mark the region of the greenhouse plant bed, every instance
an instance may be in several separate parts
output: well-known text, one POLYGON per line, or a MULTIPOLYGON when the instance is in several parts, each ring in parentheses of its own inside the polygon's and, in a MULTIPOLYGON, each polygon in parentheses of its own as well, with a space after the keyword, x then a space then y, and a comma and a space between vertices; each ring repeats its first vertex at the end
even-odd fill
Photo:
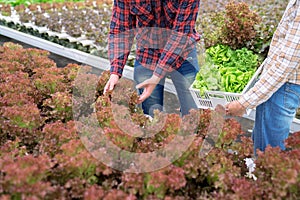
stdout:
MULTIPOLYGON (((253 148, 250 138, 242 132, 240 124, 233 118, 216 121, 213 117, 217 117, 212 110, 198 110, 183 119, 178 114, 158 114, 150 124, 146 123, 149 119, 136 109, 132 109, 128 112, 124 109, 118 110, 118 115, 129 115, 137 125, 132 127, 132 121, 125 121, 112 114, 113 105, 111 99, 124 106, 126 102, 130 105, 135 102, 135 95, 135 91, 128 80, 122 79, 123 83, 118 85, 110 97, 103 95, 104 85, 109 77, 109 72, 102 73, 99 80, 91 73, 77 73, 82 66, 70 64, 64 68, 57 68, 54 62, 46 57, 50 54, 43 50, 22 47, 12 43, 5 43, 0 47, 1 61, 0 75, 1 83, 0 110, 2 114, 0 119, 1 129, 0 140, 1 198, 6 199, 129 199, 135 200, 164 199, 184 200, 201 199, 253 199, 260 197, 267 199, 271 196, 279 196, 283 199, 296 199, 299 195, 299 152, 300 132, 294 134, 286 141, 290 151, 281 151, 277 148, 268 148, 264 154, 260 153, 257 159, 251 159, 253 148), (177 152, 184 146, 182 154, 178 154, 179 157, 161 168, 155 168, 151 171, 128 162, 134 152, 153 155, 150 159, 141 160, 144 165, 156 167, 164 161, 171 159, 169 152, 177 152), (218 129, 218 138, 204 157, 199 155, 207 137, 218 129), (155 136, 141 137, 136 140, 132 138, 137 126, 141 128, 149 127, 151 132, 156 131, 155 136), (73 115, 72 109, 79 104, 71 104, 73 94, 78 94, 80 109, 89 109, 90 113, 84 112, 73 115), (95 97, 85 93, 93 83, 97 85, 95 97), (175 138, 187 139, 192 136, 191 144, 183 145, 185 140, 173 143, 175 138), (119 147, 121 153, 109 147, 112 143, 119 147), (151 126, 164 121, 163 127, 151 126), (97 116, 97 121, 87 120, 92 116, 97 116), (219 130, 217 122, 221 122, 224 126, 219 130), (88 106, 94 102, 95 110, 88 106), (167 154, 159 150, 168 148, 167 154), (120 165, 124 166, 124 171, 118 170, 120 165), (125 173, 134 170, 140 173, 125 173), (249 161, 256 166, 250 168, 249 161), (93 148, 87 148, 87 144, 93 148)), ((89 72, 90 67, 86 66, 85 72, 89 72)))

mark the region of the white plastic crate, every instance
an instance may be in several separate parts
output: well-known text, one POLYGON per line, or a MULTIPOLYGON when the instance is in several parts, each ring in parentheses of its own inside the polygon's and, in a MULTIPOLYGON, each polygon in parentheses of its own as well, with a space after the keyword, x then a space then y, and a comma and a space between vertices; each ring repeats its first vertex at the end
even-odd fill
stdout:
POLYGON ((240 96, 249 90, 255 83, 258 79, 258 77, 262 71, 263 67, 262 63, 259 68, 258 68, 253 76, 245 87, 241 93, 235 93, 219 91, 206 91, 205 93, 205 97, 201 96, 200 93, 199 89, 196 89, 191 86, 190 91, 196 104, 198 108, 207 109, 213 109, 219 104, 224 106, 224 105, 235 100, 238 100, 240 96))

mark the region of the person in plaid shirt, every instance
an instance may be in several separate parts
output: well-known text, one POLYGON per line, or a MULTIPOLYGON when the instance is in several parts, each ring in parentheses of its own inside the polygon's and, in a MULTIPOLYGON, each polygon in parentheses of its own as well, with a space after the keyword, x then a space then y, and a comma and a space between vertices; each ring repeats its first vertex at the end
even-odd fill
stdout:
POLYGON ((300 104, 300 0, 290 0, 282 18, 273 36, 269 51, 263 67, 263 71, 259 79, 254 86, 250 90, 240 97, 238 101, 234 101, 226 105, 228 114, 242 116, 245 112, 245 108, 256 108, 256 117, 252 137, 254 144, 254 153, 258 149, 262 151, 269 145, 273 147, 279 146, 283 150, 285 150, 284 140, 288 137, 293 119, 300 104))
POLYGON ((134 79, 137 85, 139 96, 138 103, 142 105, 143 110, 145 114, 152 116, 155 109, 162 111, 163 107, 164 84, 166 76, 170 77, 172 80, 177 92, 182 116, 188 114, 190 109, 197 107, 190 93, 189 88, 193 82, 199 69, 196 48, 196 43, 200 40, 200 36, 195 30, 195 24, 197 17, 199 8, 200 0, 114 0, 114 4, 110 26, 109 39, 109 49, 110 69, 111 75, 104 89, 105 92, 112 90, 122 75, 122 73, 135 39, 136 41, 136 58, 134 66, 134 79))

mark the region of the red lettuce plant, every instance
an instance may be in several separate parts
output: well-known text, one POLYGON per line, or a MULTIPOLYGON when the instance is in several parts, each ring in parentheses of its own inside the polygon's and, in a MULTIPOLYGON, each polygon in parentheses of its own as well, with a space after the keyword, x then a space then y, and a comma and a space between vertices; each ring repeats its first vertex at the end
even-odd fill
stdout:
POLYGON ((109 79, 110 75, 110 71, 108 70, 106 70, 102 72, 100 77, 99 78, 97 85, 97 94, 95 95, 99 96, 102 96, 104 91, 104 88, 106 84, 109 79))
POLYGON ((71 121, 64 123, 60 121, 56 121, 56 122, 46 124, 43 128, 42 132, 43 138, 39 144, 39 152, 42 154, 46 154, 50 156, 51 158, 55 156, 57 154, 62 152, 61 147, 63 144, 67 143, 71 140, 76 139, 78 139, 78 137, 74 121, 71 121))
POLYGON ((68 92, 57 92, 53 94, 52 93, 51 97, 43 101, 42 110, 43 113, 46 117, 48 121, 53 121, 60 120, 64 122, 70 121, 73 117, 72 106, 72 95, 68 92))
POLYGON ((300 149, 300 132, 296 132, 292 134, 286 139, 285 144, 286 142, 286 147, 289 149, 300 149))
POLYGON ((53 94, 57 92, 62 92, 67 91, 67 86, 65 82, 64 76, 65 75, 61 74, 61 69, 59 68, 53 67, 55 68, 46 68, 34 69, 35 73, 33 76, 33 82, 38 92, 45 98, 51 97, 51 94, 53 94))
POLYGON ((120 199, 133 200, 137 200, 137 199, 134 195, 125 193, 124 191, 117 189, 113 189, 109 191, 108 191, 103 198, 105 200, 120 199))
POLYGON ((217 199, 231 200, 232 199, 257 200, 261 199, 262 197, 262 191, 264 190, 257 186, 255 182, 244 177, 238 177, 229 172, 224 172, 224 173, 220 175, 220 181, 221 179, 224 185, 220 186, 223 187, 218 191, 213 192, 210 196, 210 198, 217 199))
POLYGON ((1 4, 1 10, 0 10, 2 15, 5 16, 10 16, 11 14, 11 6, 8 4, 1 3, 0 6, 1 4))
POLYGON ((263 191, 262 197, 268 199, 296 199, 300 193, 299 189, 300 171, 300 161, 298 156, 292 156, 295 155, 299 155, 299 149, 295 149, 292 151, 283 152, 278 148, 273 148, 267 147, 264 153, 259 151, 258 155, 258 159, 256 160, 257 168, 255 174, 259 180, 258 187, 262 187, 263 191))
POLYGON ((41 137, 41 133, 40 128, 44 123, 43 119, 40 115, 40 111, 34 103, 28 103, 21 106, 16 105, 8 107, 2 107, 0 113, 1 111, 1 116, 0 120, 1 128, 0 130, 1 134, 6 135, 8 139, 14 139, 17 137, 21 139, 23 143, 33 148, 39 141, 41 137))
POLYGON ((62 70, 64 75, 65 75, 65 79, 69 82, 73 84, 73 83, 76 78, 78 74, 78 71, 83 67, 77 64, 70 63, 66 65, 62 70))
POLYGON ((61 153, 56 154, 54 158, 59 164, 53 172, 53 178, 57 180, 58 182, 62 183, 66 183, 69 179, 77 177, 83 179, 87 180, 88 182, 93 183, 97 182, 96 173, 96 169, 99 162, 94 158, 92 156, 85 148, 79 139, 73 139, 68 142, 63 144, 60 148, 61 153))
POLYGON ((76 178, 69 179, 64 185, 64 190, 69 192, 64 196, 70 199, 81 199, 83 198, 86 186, 86 184, 87 184, 85 180, 78 177, 74 177, 76 178))
POLYGON ((18 71, 24 71, 25 68, 24 65, 18 62, 14 61, 13 62, 4 60, 0 60, 0 66, 1 66, 0 70, 1 74, 7 74, 14 73, 18 71))
POLYGON ((50 172, 52 166, 52 162, 50 160, 47 156, 41 156, 35 157, 32 155, 26 155, 14 158, 9 156, 2 157, 0 161, 1 175, 0 179, 1 183, 1 188, 3 193, 10 194, 12 198, 24 198, 29 197, 42 198, 46 198, 47 194, 53 192, 53 189, 50 182, 47 182, 46 180, 50 172))
POLYGON ((175 166, 170 165, 168 167, 158 171, 150 173, 146 175, 145 186, 145 191, 146 195, 152 193, 156 196, 160 198, 162 198, 165 196, 166 192, 175 193, 173 192, 182 188, 186 185, 186 181, 183 169, 175 166))
POLYGON ((219 140, 216 145, 221 147, 225 149, 229 147, 237 138, 238 136, 242 134, 242 128, 240 123, 239 122, 232 118, 225 120, 223 126, 222 131, 219 136, 219 140))
POLYGON ((106 127, 112 127, 114 123, 113 122, 113 116, 111 107, 111 103, 108 96, 102 96, 98 97, 96 102, 95 104, 97 119, 99 123, 99 126, 103 128, 106 127))
POLYGON ((25 49, 20 45, 9 42, 3 45, 4 49, 4 51, 1 56, 2 57, 6 60, 10 62, 17 62, 21 64, 25 67, 24 72, 29 73, 29 76, 31 76, 33 72, 32 73, 33 69, 40 68, 40 67, 45 68, 56 67, 56 63, 48 58, 49 54, 50 53, 44 50, 40 50, 35 48, 31 48, 25 49))
POLYGON ((261 19, 259 15, 250 9, 248 4, 243 2, 241 3, 236 3, 232 1, 225 6, 225 12, 224 23, 222 28, 222 32, 221 39, 223 44, 227 44, 231 47, 235 49, 240 48, 246 45, 247 41, 254 39, 256 35, 255 25, 259 24, 261 19))
POLYGON ((2 146, 1 144, 0 151, 0 158, 2 159, 6 159, 6 157, 12 158, 12 159, 16 157, 21 157, 27 155, 28 155, 28 150, 27 152, 26 146, 25 146, 21 144, 21 140, 18 138, 17 137, 14 141, 11 140, 7 140, 2 146))
POLYGON ((129 191, 128 192, 137 196, 143 196, 141 195, 145 194, 145 174, 143 173, 123 173, 121 178, 122 178, 123 187, 125 191, 129 191))
POLYGON ((102 187, 97 185, 92 185, 88 187, 87 187, 85 191, 84 190, 83 199, 89 200, 87 199, 101 199, 103 198, 105 193, 102 187))
POLYGON ((153 172, 149 173, 137 174, 125 173, 122 177, 122 181, 124 185, 124 189, 129 192, 141 198, 146 199, 149 197, 154 196, 162 200, 166 195, 175 195, 176 192, 185 187, 187 181, 186 180, 184 171, 182 168, 172 165, 169 166, 158 171, 153 172))
POLYGON ((36 90, 31 81, 29 78, 28 74, 23 72, 18 71, 18 72, 11 74, 5 74, 4 73, 5 77, 2 77, 2 79, 0 83, 1 91, 0 89, 0 94, 2 97, 6 95, 13 94, 25 94, 29 96, 34 97, 36 93, 36 90))
POLYGON ((0 106, 7 107, 14 106, 22 106, 26 104, 33 103, 34 103, 34 98, 26 94, 22 93, 8 93, 1 97, 0 98, 0 106))

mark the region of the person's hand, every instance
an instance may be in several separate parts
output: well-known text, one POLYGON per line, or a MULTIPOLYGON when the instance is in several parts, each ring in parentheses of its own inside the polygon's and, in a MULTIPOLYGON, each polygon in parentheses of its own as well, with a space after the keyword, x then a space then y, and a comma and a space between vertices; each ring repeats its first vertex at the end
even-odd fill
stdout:
POLYGON ((137 85, 136 88, 139 89, 144 88, 143 92, 139 97, 138 101, 136 102, 139 104, 141 103, 149 97, 158 83, 159 83, 160 79, 160 78, 154 75, 152 77, 137 85))
POLYGON ((239 116, 243 116, 244 113, 245 115, 246 110, 244 106, 243 108, 243 104, 242 106, 238 101, 233 101, 231 102, 225 106, 227 116, 228 115, 239 116))
POLYGON ((112 91, 113 90, 115 85, 116 85, 119 80, 119 76, 115 74, 111 74, 109 79, 104 88, 104 94, 109 91, 112 91))
POLYGON ((225 107, 221 106, 223 105, 217 104, 214 110, 218 113, 223 116, 226 115, 226 111, 225 107))

